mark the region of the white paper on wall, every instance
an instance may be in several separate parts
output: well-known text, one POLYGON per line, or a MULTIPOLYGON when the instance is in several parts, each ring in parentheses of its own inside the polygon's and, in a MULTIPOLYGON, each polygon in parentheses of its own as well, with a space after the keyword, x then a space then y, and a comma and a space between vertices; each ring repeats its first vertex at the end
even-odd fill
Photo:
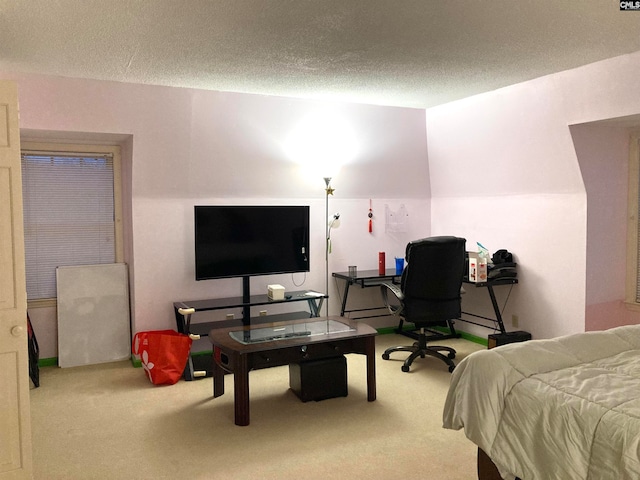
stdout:
POLYGON ((388 204, 385 204, 385 233, 405 233, 408 229, 408 212, 404 204, 401 204, 397 211, 391 210, 388 204))

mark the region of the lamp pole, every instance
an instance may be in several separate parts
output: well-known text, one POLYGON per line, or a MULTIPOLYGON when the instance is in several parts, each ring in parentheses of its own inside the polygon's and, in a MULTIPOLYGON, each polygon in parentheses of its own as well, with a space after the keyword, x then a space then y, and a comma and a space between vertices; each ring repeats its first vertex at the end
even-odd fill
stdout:
POLYGON ((330 230, 329 216, 328 199, 329 195, 333 195, 334 189, 330 185, 331 177, 323 177, 326 185, 325 192, 325 227, 326 231, 325 242, 325 294, 327 295, 326 302, 326 318, 329 314, 329 267, 328 260, 329 262, 330 230))

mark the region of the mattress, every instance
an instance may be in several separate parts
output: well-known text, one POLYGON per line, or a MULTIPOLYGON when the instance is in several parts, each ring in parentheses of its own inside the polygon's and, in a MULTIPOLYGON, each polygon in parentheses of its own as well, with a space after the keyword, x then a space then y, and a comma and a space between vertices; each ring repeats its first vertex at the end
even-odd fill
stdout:
POLYGON ((596 332, 589 332, 551 339, 512 344, 474 353, 462 360, 453 372, 443 414, 443 428, 456 430, 463 429, 466 436, 489 455, 504 478, 580 480, 640 479, 640 324, 596 332))

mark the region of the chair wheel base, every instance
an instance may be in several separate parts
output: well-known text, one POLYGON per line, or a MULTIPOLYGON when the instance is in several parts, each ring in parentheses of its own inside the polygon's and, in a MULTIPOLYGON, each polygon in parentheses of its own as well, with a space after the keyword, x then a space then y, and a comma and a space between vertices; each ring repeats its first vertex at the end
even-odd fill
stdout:
POLYGON ((427 346, 426 339, 422 333, 418 346, 414 345, 410 347, 408 346, 400 346, 388 348, 381 355, 383 360, 389 360, 391 353, 403 351, 407 352, 411 352, 411 354, 405 361, 401 367, 402 372, 409 372, 412 364, 415 359, 430 356, 437 358, 447 364, 449 372, 453 372, 455 365, 452 359, 456 358, 456 352, 452 348, 444 346, 427 346))

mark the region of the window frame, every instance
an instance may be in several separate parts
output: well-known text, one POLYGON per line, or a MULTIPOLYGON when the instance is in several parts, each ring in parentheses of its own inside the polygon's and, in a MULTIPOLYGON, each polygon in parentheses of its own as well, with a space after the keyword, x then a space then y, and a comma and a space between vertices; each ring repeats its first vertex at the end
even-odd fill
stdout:
MULTIPOLYGON (((114 229, 115 263, 124 263, 123 209, 122 211, 122 171, 121 148, 117 145, 86 144, 49 142, 23 141, 21 144, 21 153, 38 154, 54 154, 111 154, 113 159, 113 175, 114 215, 114 229)), ((27 308, 57 307, 57 298, 52 298, 29 300, 27 302, 27 308)))

